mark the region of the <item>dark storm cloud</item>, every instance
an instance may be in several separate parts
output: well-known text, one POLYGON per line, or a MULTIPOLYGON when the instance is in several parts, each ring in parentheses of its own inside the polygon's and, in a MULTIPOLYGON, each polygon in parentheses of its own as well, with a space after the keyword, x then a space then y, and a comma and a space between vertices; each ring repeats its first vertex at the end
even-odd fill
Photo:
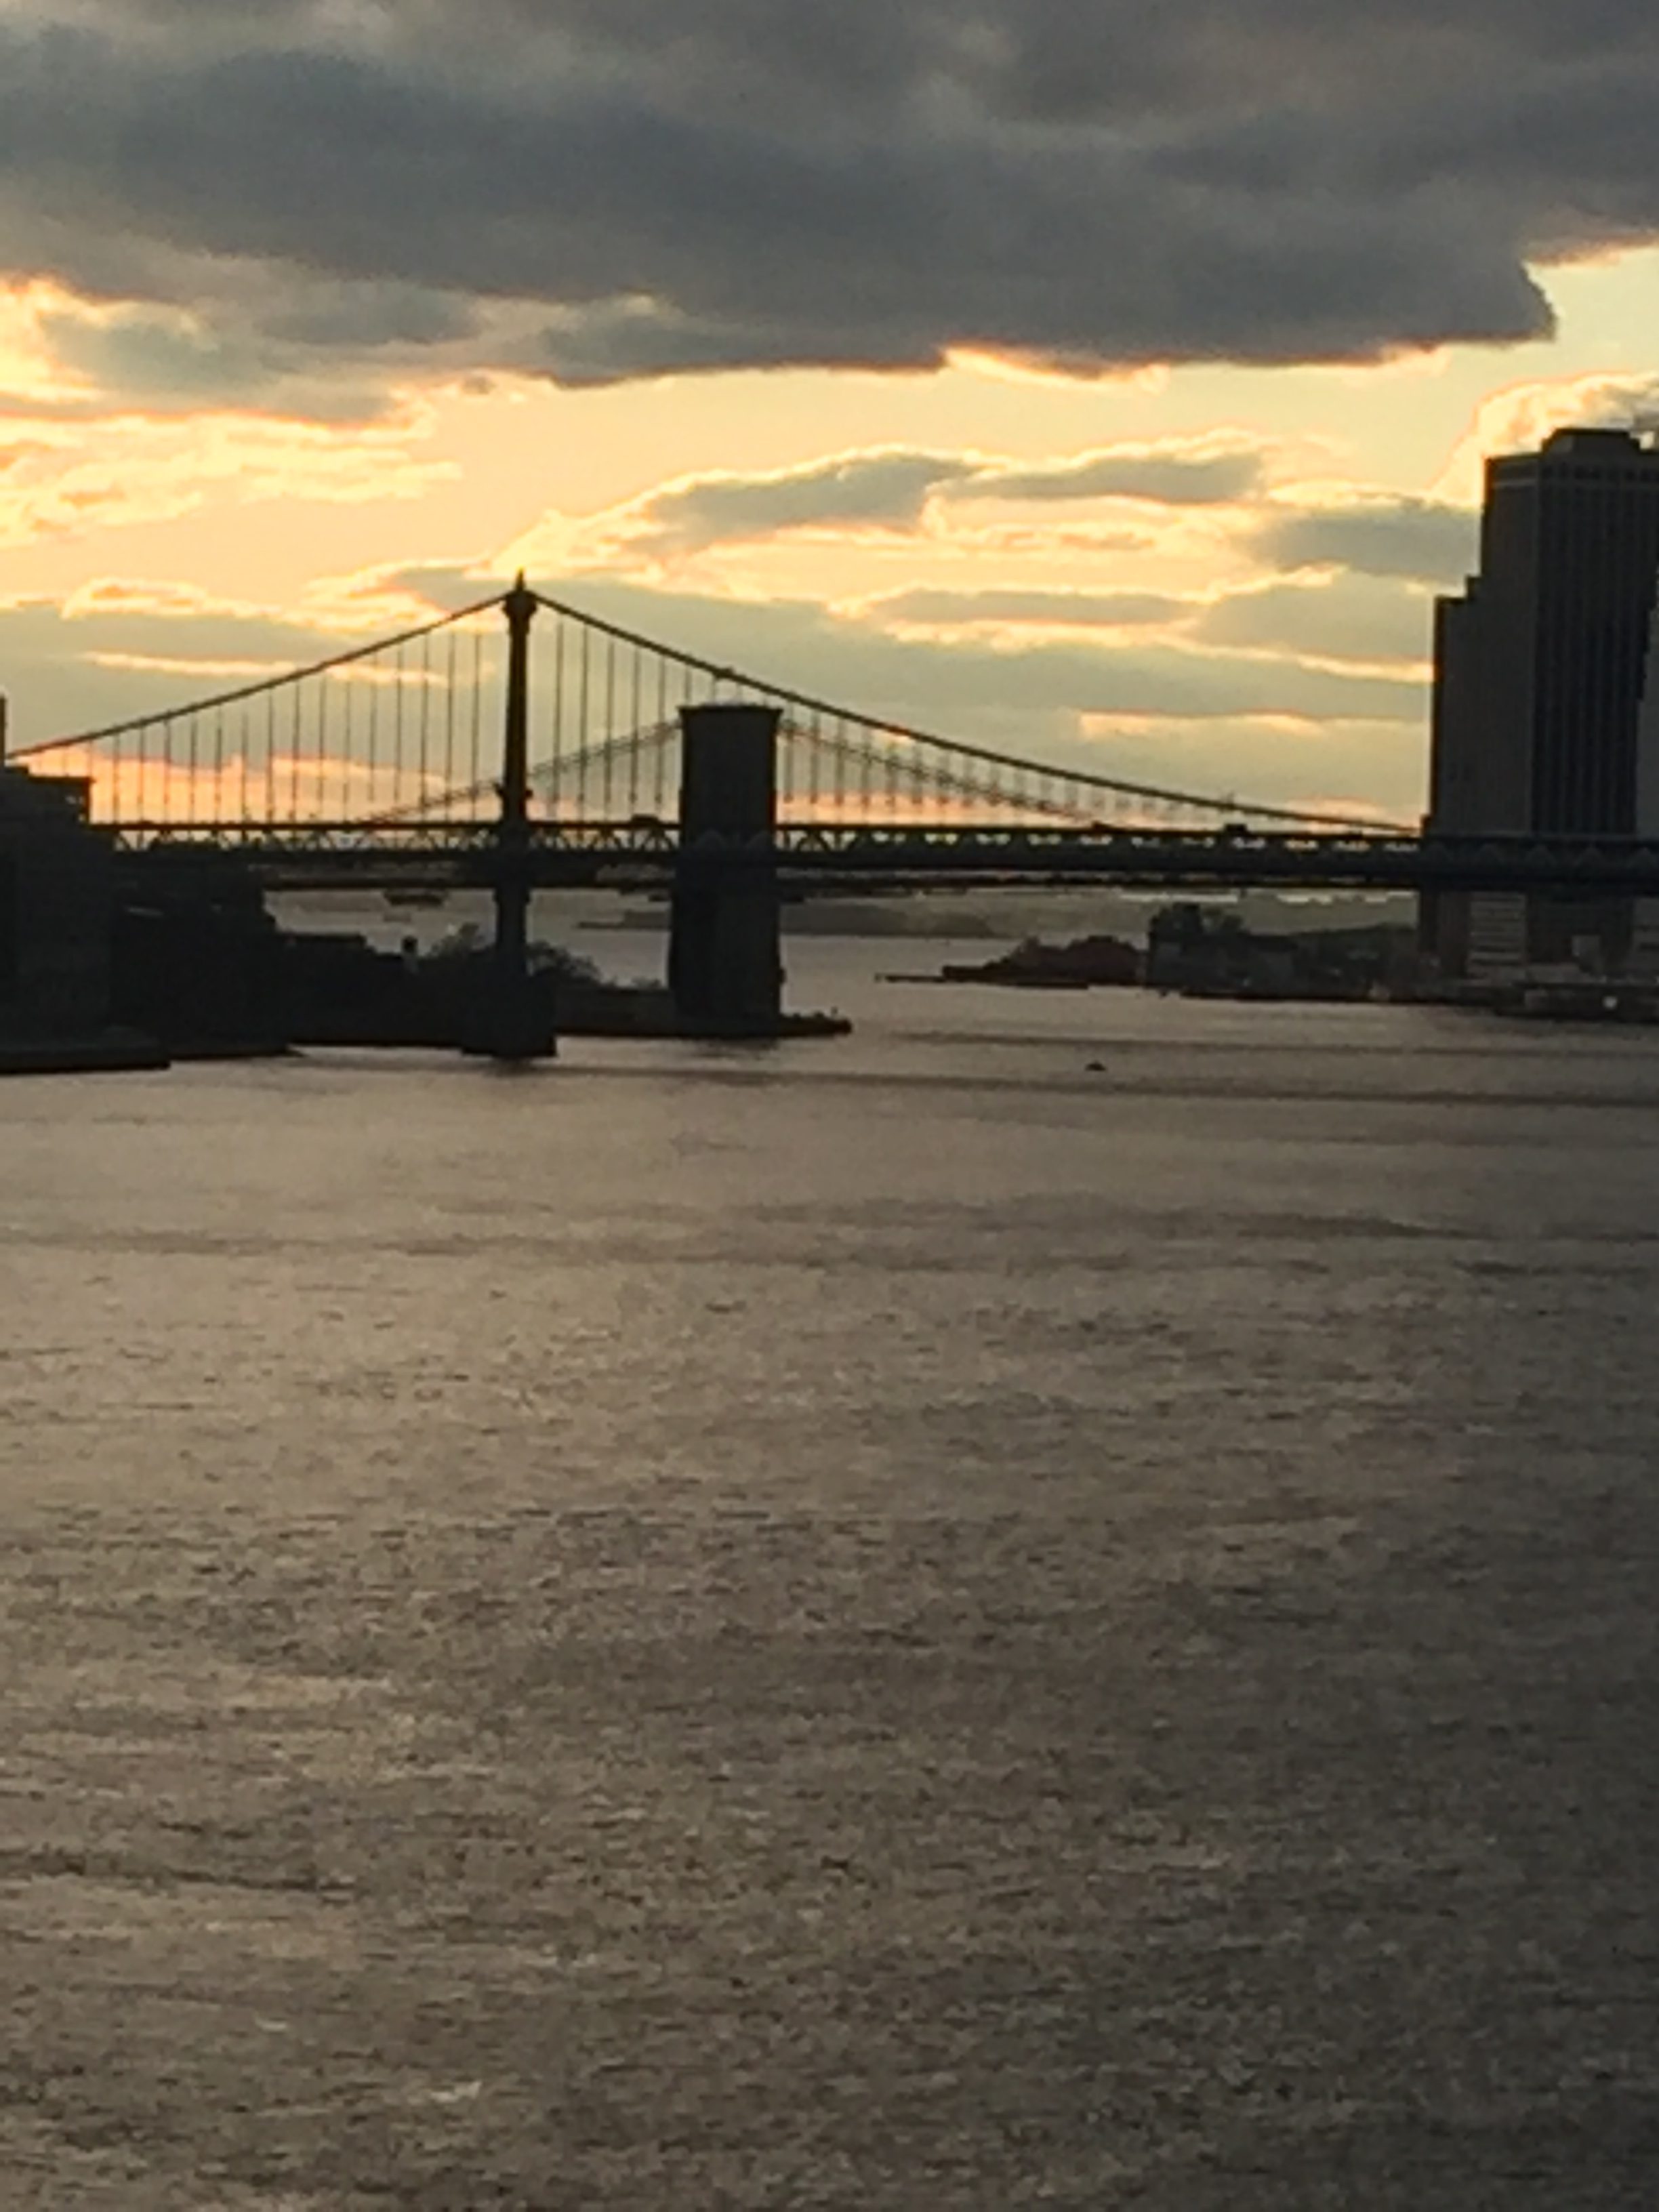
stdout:
POLYGON ((129 308, 106 319, 52 313, 42 317, 41 329, 59 365, 105 387, 131 393, 163 392, 199 400, 252 399, 269 392, 281 379, 281 368, 267 352, 204 328, 173 313, 129 308))
POLYGON ((264 404, 274 411, 342 420, 367 420, 386 410, 388 391, 373 374, 378 356, 447 343, 470 332, 473 319, 454 301, 397 285, 308 284, 277 289, 262 282, 254 288, 262 313, 249 313, 248 287, 208 319, 173 306, 130 305, 100 311, 77 304, 40 313, 39 330, 57 365, 99 389, 163 407, 264 404), (337 374, 343 362, 359 371, 353 378, 337 374))
POLYGON ((1177 0, 1150 12, 1130 0, 842 0, 818 8, 750 0, 22 0, 0 25, 0 234, 11 264, 104 292, 248 319, 285 345, 348 352, 392 313, 398 343, 589 380, 730 363, 931 364, 952 345, 998 348, 1083 370, 1155 358, 1358 356, 1438 339, 1535 336, 1549 321, 1524 259, 1658 233, 1659 11, 1637 0, 1177 0), (334 295, 320 320, 304 296, 321 280, 334 295))

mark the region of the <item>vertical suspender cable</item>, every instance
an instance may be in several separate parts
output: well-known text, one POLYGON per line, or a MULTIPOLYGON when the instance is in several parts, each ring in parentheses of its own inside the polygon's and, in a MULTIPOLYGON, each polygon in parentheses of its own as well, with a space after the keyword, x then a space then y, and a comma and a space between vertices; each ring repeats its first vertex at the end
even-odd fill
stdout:
POLYGON ((652 811, 660 819, 665 815, 667 804, 666 791, 670 749, 674 741, 674 732, 670 722, 667 696, 668 664, 665 656, 658 653, 656 656, 657 677, 657 725, 659 741, 656 750, 652 811))
POLYGON ((482 756, 483 630, 476 626, 472 633, 472 659, 470 750, 468 787, 472 794, 471 804, 473 819, 477 818, 479 804, 479 788, 483 781, 482 756))
POLYGON ((385 811, 379 788, 380 771, 380 696, 382 672, 378 665, 371 665, 368 674, 368 723, 366 758, 367 807, 372 814, 385 811))
POLYGON ((616 728, 616 639, 608 635, 606 641, 606 677, 605 731, 602 771, 602 811, 605 821, 610 823, 614 815, 613 779, 616 728))
POLYGON ((571 811, 563 787, 566 701, 567 623, 562 616, 555 616, 555 668, 552 757, 556 815, 562 823, 568 820, 571 811))
POLYGON ((316 767, 310 812, 313 820, 327 819, 330 811, 329 783, 330 704, 330 677, 324 675, 316 680, 316 767))
POLYGON ((340 812, 342 821, 352 820, 367 809, 358 807, 353 800, 353 790, 359 774, 355 749, 356 695, 356 680, 355 672, 347 673, 343 679, 343 704, 344 723, 342 758, 342 803, 340 812))
POLYGON ((630 817, 643 811, 641 790, 641 647, 635 643, 630 649, 631 696, 629 713, 629 786, 626 811, 630 817))
POLYGON ((421 639, 422 652, 420 673, 421 701, 419 724, 418 785, 417 803, 423 810, 428 801, 429 776, 429 752, 431 735, 431 640, 429 632, 421 639))
POLYGON ((392 806, 400 811, 404 806, 408 763, 404 741, 406 647, 401 641, 395 649, 393 665, 392 806))
POLYGON ((452 625, 446 634, 446 667, 445 764, 443 783, 446 793, 452 793, 455 788, 456 702, 458 640, 455 628, 452 625))
POLYGON ((588 787, 589 781, 588 740, 591 684, 591 634, 584 624, 580 630, 580 661, 578 714, 577 757, 579 763, 579 813, 585 822, 588 812, 588 787))
POLYGON ((295 684, 290 686, 291 714, 289 823, 290 827, 299 820, 300 801, 301 687, 295 684))

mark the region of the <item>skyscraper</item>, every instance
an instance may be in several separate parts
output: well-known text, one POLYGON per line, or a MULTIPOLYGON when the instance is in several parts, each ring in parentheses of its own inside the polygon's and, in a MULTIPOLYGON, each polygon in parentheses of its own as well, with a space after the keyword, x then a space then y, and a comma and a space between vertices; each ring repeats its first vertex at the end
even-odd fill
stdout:
MULTIPOLYGON (((1447 835, 1630 836, 1659 820, 1659 718, 1644 693, 1659 689, 1653 646, 1659 569, 1659 448, 1619 429, 1559 430, 1539 453, 1495 458, 1487 466, 1479 571, 1461 596, 1437 604, 1430 829, 1447 835)), ((1425 902, 1425 933, 1449 974, 1568 958, 1587 951, 1609 968, 1624 963, 1633 937, 1630 902, 1458 895, 1425 902)))

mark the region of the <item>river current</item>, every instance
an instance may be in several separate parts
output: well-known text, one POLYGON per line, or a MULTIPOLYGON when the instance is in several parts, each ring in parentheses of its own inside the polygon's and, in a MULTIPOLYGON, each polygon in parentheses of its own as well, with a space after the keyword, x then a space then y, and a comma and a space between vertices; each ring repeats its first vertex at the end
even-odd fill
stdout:
POLYGON ((1431 2208, 1648 2207, 1659 2190, 1659 1034, 1492 1023, 1423 1008, 1254 1008, 876 983, 917 950, 811 940, 793 950, 792 998, 852 1012, 854 1037, 768 1050, 580 1042, 535 1073, 368 1054, 4 1086, 0 1103, 0 2195, 5 2212, 565 2212, 565 2208, 1431 2208))

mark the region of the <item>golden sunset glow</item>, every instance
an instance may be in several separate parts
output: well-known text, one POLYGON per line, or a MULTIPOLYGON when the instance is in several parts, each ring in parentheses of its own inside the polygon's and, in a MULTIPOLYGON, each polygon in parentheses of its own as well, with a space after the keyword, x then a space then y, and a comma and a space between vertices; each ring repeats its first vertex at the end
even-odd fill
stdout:
MULTIPOLYGON (((1423 803, 1431 601, 1469 568, 1483 459, 1572 422, 1644 422, 1659 406, 1648 336, 1659 321, 1659 250, 1619 234, 1539 233, 1549 256, 1501 275, 1503 242, 1469 236, 1468 271, 1437 263, 1450 233, 1364 280, 1362 218, 1340 253, 1312 232, 1281 268, 1272 228, 1237 245, 1273 267, 1221 300, 1164 283, 1146 243, 1120 229, 1070 304, 1060 265, 1031 269, 1024 328, 942 240, 917 269, 916 331, 906 334, 903 284, 870 270, 846 343, 760 246, 690 222, 665 261, 652 240, 618 246, 613 295, 556 228, 489 218, 441 250, 385 205, 337 247, 334 210, 283 201, 277 181, 229 176, 230 212, 194 222, 104 201, 104 147, 88 149, 71 210, 0 287, 0 654, 17 744, 161 709, 197 690, 325 656, 334 642, 416 622, 526 567, 543 586, 647 634, 871 712, 1108 772, 1411 816, 1423 803), (710 306, 753 277, 749 306, 710 306)), ((220 36, 162 9, 143 33, 103 9, 15 10, 15 39, 60 15, 86 39, 112 111, 149 97, 151 70, 209 64, 220 36)), ((315 70, 362 96, 406 40, 381 10, 301 11, 315 70)), ((1012 46, 951 48, 964 100, 990 101, 1012 46)), ((507 99, 509 48, 480 19, 477 96, 507 99)), ((518 58, 558 105, 567 52, 550 29, 518 58)), ((249 71, 292 55, 275 21, 250 39, 249 71)), ((1222 128, 1208 75, 1192 56, 1194 112, 1222 128)), ((460 66, 428 10, 434 83, 460 66)), ((945 131, 925 158, 970 159, 945 131)), ((1333 88, 1338 49, 1314 41, 1333 88)))

